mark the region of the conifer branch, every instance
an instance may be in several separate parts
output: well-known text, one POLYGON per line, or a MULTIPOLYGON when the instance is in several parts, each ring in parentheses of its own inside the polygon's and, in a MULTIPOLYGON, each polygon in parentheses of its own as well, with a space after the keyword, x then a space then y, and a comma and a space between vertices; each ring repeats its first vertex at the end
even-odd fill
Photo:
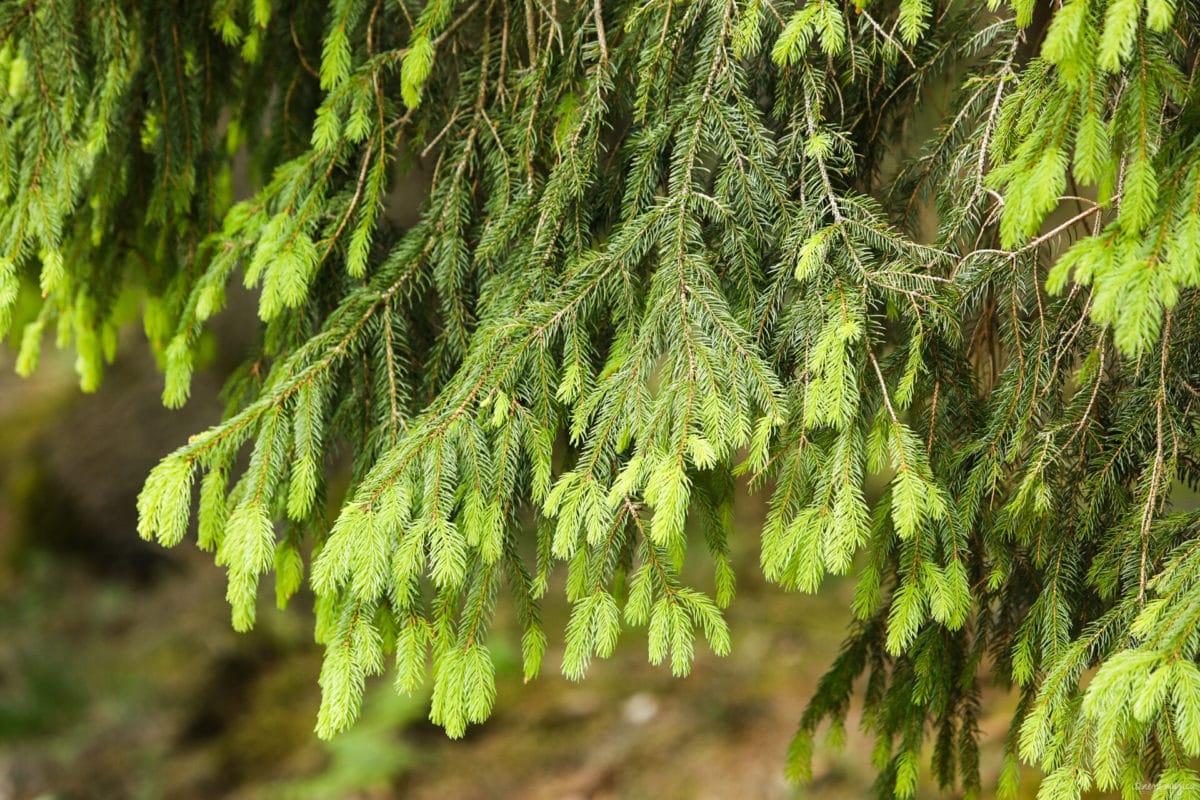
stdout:
POLYGON ((913 797, 925 762, 940 785, 979 790, 979 686, 989 677, 1021 687, 1000 785, 1015 794, 1020 758, 1044 769, 1041 797, 1068 798, 1083 784, 1129 793, 1135 776, 1195 784, 1186 763, 1200 754, 1196 517, 1175 505, 1181 484, 1200 485, 1193 362, 1200 356, 1200 150, 1189 104, 1197 79, 1200 6, 1191 0, 935 3, 930 0, 540 4, 532 0, 108 5, 0 1, 0 333, 21 329, 18 371, 34 370, 46 330, 75 351, 82 388, 96 389, 134 306, 165 373, 164 403, 186 403, 204 335, 237 272, 259 298, 261 344, 229 381, 226 418, 164 458, 139 497, 139 534, 173 546, 188 534, 193 481, 199 480, 198 541, 227 569, 235 626, 253 625, 259 577, 274 569, 278 603, 295 594, 308 564, 324 661, 318 732, 331 736, 355 720, 366 683, 394 653, 397 688, 411 692, 432 678, 431 717, 455 737, 490 714, 496 679, 486 640, 497 602, 516 606, 526 679, 537 676, 547 644, 538 605, 555 569, 567 573, 566 675, 582 678, 593 658, 611 655, 624 625, 647 625, 650 659, 689 672, 697 629, 719 654, 730 646, 722 609, 734 598, 728 513, 736 462, 769 504, 759 559, 768 580, 808 592, 858 563, 851 635, 802 718, 787 771, 802 777, 821 721, 843 725, 858 676, 878 752, 880 796, 913 797), (393 206, 413 162, 433 168, 416 223, 402 226, 393 206), (331 526, 323 518, 330 448, 350 450, 349 489, 331 526), (686 586, 676 568, 697 546, 714 567, 712 592, 686 586), (938 123, 914 157, 895 162, 928 111, 938 123), (251 196, 234 203, 233 171, 245 172, 251 196))

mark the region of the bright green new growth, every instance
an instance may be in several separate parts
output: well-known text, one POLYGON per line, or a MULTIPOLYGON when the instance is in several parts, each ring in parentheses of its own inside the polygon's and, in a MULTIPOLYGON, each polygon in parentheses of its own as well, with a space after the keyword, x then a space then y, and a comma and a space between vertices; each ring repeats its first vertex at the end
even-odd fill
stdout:
POLYGON ((82 388, 96 389, 124 321, 138 315, 165 372, 164 403, 186 403, 207 327, 237 276, 257 293, 262 339, 228 386, 226 419, 183 445, 154 469, 139 500, 139 534, 171 547, 186 537, 198 484, 197 543, 226 568, 235 628, 253 627, 263 577, 272 574, 280 607, 307 584, 315 595, 316 639, 326 647, 317 732, 330 737, 355 721, 367 679, 390 670, 398 691, 417 691, 432 673, 432 718, 454 737, 488 717, 496 696, 487 630, 499 602, 516 610, 526 678, 538 675, 547 646, 538 606, 559 571, 572 607, 561 670, 575 680, 612 651, 626 626, 646 626, 650 660, 687 675, 699 637, 720 655, 732 646, 722 611, 735 597, 730 545, 735 477, 744 474, 770 503, 760 547, 763 573, 784 588, 815 592, 827 574, 855 574, 854 628, 806 711, 788 757, 789 775, 806 777, 818 727, 840 734, 859 675, 881 797, 915 797, 921 770, 976 797, 981 691, 990 679, 1019 692, 997 792, 1017 797, 1020 761, 1042 768, 1041 798, 1076 798, 1088 787, 1134 795, 1143 781, 1185 793, 1200 749, 1200 519, 1176 490, 1200 483, 1200 88, 1200 3, 1168 0, 673 2, 538 3, 525 0, 133 3, 0 1, 0 329, 19 341, 18 372, 31 372, 46 334, 75 349, 82 388), (394 211, 414 163, 432 175, 418 219, 403 226, 394 211), (895 146, 935 124, 914 157, 895 146), (249 196, 235 199, 233 174, 249 175, 249 196))

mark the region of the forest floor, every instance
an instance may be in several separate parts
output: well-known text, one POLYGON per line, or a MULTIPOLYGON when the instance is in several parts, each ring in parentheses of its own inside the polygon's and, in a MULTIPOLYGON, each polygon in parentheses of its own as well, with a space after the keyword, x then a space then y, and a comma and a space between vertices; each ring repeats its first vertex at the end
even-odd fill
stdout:
MULTIPOLYGON (((586 681, 571 683, 557 672, 566 611, 560 593, 552 590, 544 613, 551 644, 541 678, 525 685, 520 678, 518 638, 504 609, 489 643, 498 664, 498 698, 494 717, 454 743, 426 719, 429 699, 398 697, 385 676, 370 684, 362 719, 351 731, 326 744, 313 736, 320 657, 302 595, 286 613, 263 607, 256 631, 240 636, 229 628, 223 573, 189 543, 165 555, 135 539, 131 503, 150 464, 217 413, 213 387, 198 386, 199 400, 181 415, 158 406, 158 379, 144 364, 113 375, 97 396, 77 398, 68 370, 52 365, 36 381, 19 385, 0 377, 0 643, 0 799, 243 798, 440 798, 857 798, 871 795, 870 740, 859 731, 854 710, 841 749, 818 745, 811 785, 791 787, 781 775, 786 747, 810 693, 836 653, 849 619, 850 583, 833 580, 816 596, 787 594, 763 582, 756 564, 761 505, 752 500, 740 504, 735 557, 741 584, 728 616, 733 636, 732 655, 718 659, 699 644, 693 673, 683 680, 647 663, 644 630, 627 631, 612 659, 594 662, 586 681)), ((1013 701, 999 691, 989 693, 983 722, 985 786, 994 779, 1013 701)), ((918 797, 955 797, 922 784, 918 797)))

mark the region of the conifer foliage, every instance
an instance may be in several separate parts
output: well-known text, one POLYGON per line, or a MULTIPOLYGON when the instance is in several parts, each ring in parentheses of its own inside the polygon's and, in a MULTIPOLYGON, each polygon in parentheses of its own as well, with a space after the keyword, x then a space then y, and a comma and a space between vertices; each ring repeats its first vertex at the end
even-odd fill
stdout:
POLYGON ((730 649, 723 609, 735 598, 730 546, 730 509, 738 475, 770 502, 760 547, 763 574, 786 589, 815 592, 829 573, 855 576, 854 627, 803 716, 786 763, 794 778, 806 777, 815 734, 827 721, 838 732, 859 685, 882 797, 913 797, 921 773, 976 795, 981 690, 993 680, 1018 691, 999 796, 1016 797, 1021 761, 1042 769, 1041 798, 1077 798, 1084 790, 1200 792, 1200 514, 1177 499, 1200 480, 1200 4, 1191 0, 661 0, 569 3, 562 0, 226 0, 137 4, 124 0, 0 0, 0 328, 19 342, 18 371, 33 371, 45 336, 74 349, 82 388, 97 387, 123 321, 138 315, 165 372, 164 403, 184 404, 209 320, 223 309, 231 280, 256 290, 262 337, 228 385, 225 420, 174 450, 149 476, 139 501, 140 535, 172 547, 188 536, 198 494, 197 540, 226 571, 234 627, 251 629, 266 575, 281 606, 305 584, 312 589, 324 661, 317 733, 330 737, 354 722, 368 677, 388 672, 405 693, 432 681, 431 718, 455 738, 489 716, 496 692, 487 629, 500 602, 520 620, 525 676, 538 675, 549 636, 562 637, 562 673, 578 679, 632 626, 646 626, 650 660, 686 676, 697 645, 730 649), (396 222, 397 178, 419 164, 432 176, 418 220, 396 222), (538 607, 557 573, 573 610, 564 632, 544 631, 538 607), (245 172, 253 190, 237 198, 232 175, 245 172), (910 158, 900 147, 935 122, 910 158))

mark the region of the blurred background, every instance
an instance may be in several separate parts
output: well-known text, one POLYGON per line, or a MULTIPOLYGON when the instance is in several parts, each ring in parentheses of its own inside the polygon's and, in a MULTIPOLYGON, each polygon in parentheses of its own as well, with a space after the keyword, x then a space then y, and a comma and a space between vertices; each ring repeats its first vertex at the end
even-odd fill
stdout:
MULTIPOLYGON (((762 501, 746 496, 738 505, 738 596, 728 614, 733 636, 732 655, 716 659, 700 643, 693 675, 682 680, 647 664, 644 630, 626 631, 613 659, 595 662, 586 681, 572 684, 557 672, 566 612, 561 592, 551 591, 545 612, 551 644, 541 678, 527 685, 520 678, 518 637, 503 607, 489 645, 498 661, 498 699, 494 717, 454 743, 427 720, 428 697, 398 697, 386 676, 370 684, 362 718, 354 729, 327 744, 314 737, 320 648, 312 642, 309 598, 300 595, 287 612, 275 612, 268 586, 256 630, 240 636, 230 628, 222 571, 189 541, 170 552, 142 542, 135 533, 135 497, 147 472, 159 458, 219 417, 221 379, 244 352, 253 329, 253 304, 223 314, 210 365, 197 374, 192 399, 182 411, 167 411, 160 403, 161 378, 137 331, 127 329, 118 358, 96 395, 79 394, 69 355, 48 350, 34 379, 13 376, 10 351, 0 349, 0 798, 451 798, 857 798, 870 794, 869 743, 852 715, 843 747, 818 746, 811 786, 790 787, 781 776, 786 747, 809 695, 838 648, 849 617, 850 583, 830 582, 819 596, 790 595, 764 583, 756 563, 762 501)), ((1012 699, 993 693, 984 722, 984 785, 994 780, 1012 699)), ((924 784, 919 797, 944 796, 924 784)))

